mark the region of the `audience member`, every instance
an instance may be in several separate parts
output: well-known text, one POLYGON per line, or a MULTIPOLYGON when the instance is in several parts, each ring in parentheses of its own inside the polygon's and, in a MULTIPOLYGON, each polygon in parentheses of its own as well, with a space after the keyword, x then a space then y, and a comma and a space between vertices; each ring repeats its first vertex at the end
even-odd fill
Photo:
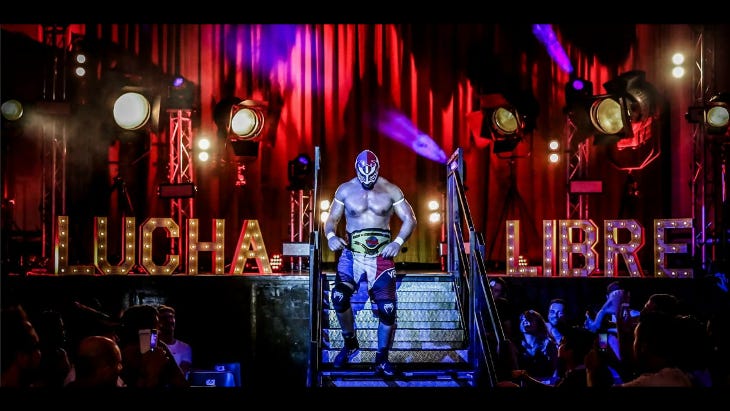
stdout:
POLYGON ((121 352, 116 342, 109 337, 101 336, 88 336, 80 341, 75 358, 76 358, 74 366, 75 372, 75 376, 74 380, 68 383, 66 387, 77 388, 116 387, 124 386, 121 376, 123 368, 121 352))
POLYGON ((39 337, 24 308, 20 305, 3 306, 0 322, 0 326, 2 338, 0 360, 0 387, 9 387, 22 388, 35 386, 38 376, 42 356, 39 337))
POLYGON ((680 346, 680 340, 675 335, 678 328, 676 317, 660 311, 646 313, 642 316, 635 329, 633 347, 635 362, 637 366, 637 377, 620 385, 622 387, 692 387, 693 383, 688 374, 679 368, 680 362, 678 352, 684 348, 680 346))
POLYGON ((557 353, 558 347, 554 340, 549 337, 545 320, 537 311, 531 310, 526 310, 521 314, 519 324, 522 337, 520 344, 517 344, 518 353, 518 369, 524 370, 535 379, 546 384, 554 384, 553 378, 557 368, 558 360, 557 353))
POLYGON ((567 305, 565 300, 561 298, 556 298, 551 300, 548 308, 547 321, 548 334, 555 342, 559 344, 562 338, 561 328, 567 328, 565 327, 559 327, 559 322, 564 323, 568 322, 566 315, 565 317, 567 305))
POLYGON ((627 370, 621 364, 631 361, 632 353, 633 331, 638 320, 640 312, 630 308, 630 294, 617 280, 607 285, 607 299, 592 320, 587 311, 584 327, 595 333, 606 333, 608 344, 612 350, 617 362, 611 366, 620 372, 623 379, 627 377, 627 370))
POLYGON ((511 306, 506 298, 497 296, 494 300, 498 316, 502 326, 502 330, 504 334, 504 341, 498 341, 495 335, 490 332, 488 336, 488 340, 492 346, 492 352, 497 352, 497 357, 495 366, 498 380, 509 380, 513 370, 518 369, 518 363, 519 351, 516 344, 521 338, 515 338, 512 323, 513 312, 511 306))
POLYGON ((508 299, 508 290, 506 282, 502 277, 490 277, 489 282, 490 288, 494 298, 504 298, 508 299))
MULTIPOLYGON (((65 378, 64 385, 67 385, 76 379, 75 372, 76 353, 78 353, 80 344, 86 337, 95 336, 103 336, 108 338, 116 343, 119 339, 117 332, 119 325, 119 319, 111 316, 103 312, 96 308, 89 306, 78 301, 74 301, 70 313, 69 317, 72 323, 72 334, 69 340, 69 356, 71 364, 70 370, 65 378)), ((125 385, 119 376, 118 383, 119 387, 125 385)), ((100 304, 93 302, 95 306, 100 307, 100 304)))
POLYGON ((730 387, 730 316, 728 312, 723 310, 717 312, 708 319, 707 324, 707 333, 711 347, 710 360, 710 372, 714 387, 730 387))
POLYGON ((176 312, 174 307, 163 305, 158 308, 160 323, 159 338, 168 345, 167 346, 184 374, 187 375, 192 365, 192 349, 189 344, 176 338, 175 332, 176 322, 176 312))
POLYGON ((688 374, 694 386, 699 387, 711 387, 713 384, 710 369, 710 359, 712 350, 710 340, 707 331, 706 325, 693 315, 675 315, 676 329, 674 333, 678 341, 677 351, 678 357, 677 362, 677 366, 688 374))
POLYGON ((63 317, 60 312, 53 310, 47 310, 42 312, 40 316, 35 322, 35 327, 39 337, 41 350, 42 353, 41 358, 39 379, 36 385, 47 387, 62 387, 67 376, 71 368, 71 364, 66 345, 66 332, 63 317))
POLYGON ((490 287, 497 310, 506 338, 514 340, 514 330, 515 312, 508 298, 508 291, 506 281, 501 277, 493 277, 489 279, 490 287))
POLYGON ((680 304, 679 300, 675 295, 667 293, 656 293, 649 296, 640 313, 661 311, 673 316, 680 314, 680 304))
MULTIPOLYGON (((596 334, 593 333, 580 326, 573 326, 565 330, 563 339, 558 351, 559 362, 558 366, 559 372, 559 378, 555 385, 564 388, 583 388, 588 387, 588 375, 585 364, 586 358, 590 351, 598 348, 596 334)), ((609 387, 613 385, 615 380, 614 374, 607 364, 604 364, 600 367, 594 368, 591 384, 592 387, 609 387)))
POLYGON ((144 347, 140 343, 140 330, 159 330, 159 320, 158 311, 153 305, 135 305, 126 309, 122 315, 119 336, 119 346, 121 350, 123 363, 122 378, 128 387, 143 387, 147 388, 188 387, 189 383, 164 342, 157 339, 155 349, 147 349, 142 352, 144 347))
MULTIPOLYGON (((586 370, 585 361, 587 355, 596 345, 596 335, 583 327, 579 326, 572 326, 562 330, 564 335, 558 347, 558 366, 553 386, 563 388, 588 388, 588 374, 586 370)), ((608 387, 613 385, 614 380, 611 371, 605 366, 603 369, 596 368, 593 373, 594 380, 592 386, 597 387, 608 387)), ((516 370, 513 374, 513 378, 522 386, 551 386, 534 378, 526 370, 516 370)))

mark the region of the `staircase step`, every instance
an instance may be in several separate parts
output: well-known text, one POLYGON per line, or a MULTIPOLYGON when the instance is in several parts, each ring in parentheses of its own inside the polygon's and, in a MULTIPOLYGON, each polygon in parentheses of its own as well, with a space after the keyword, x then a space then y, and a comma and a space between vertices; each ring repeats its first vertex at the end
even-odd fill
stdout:
MULTIPOLYGON (((397 324, 399 329, 458 329, 462 328, 462 324, 458 321, 404 321, 399 319, 397 324)), ((356 320, 357 328, 360 329, 373 329, 377 328, 379 324, 378 319, 371 316, 370 318, 364 318, 356 320)), ((329 324, 326 324, 323 328, 339 329, 340 327, 339 323, 336 318, 333 321, 331 318, 329 324)))
POLYGON ((473 386, 473 382, 474 376, 472 372, 464 371, 449 371, 427 370, 425 371, 408 371, 400 372, 395 379, 386 380, 376 374, 372 371, 326 371, 321 374, 322 380, 321 386, 328 387, 371 387, 375 388, 402 387, 414 387, 418 388, 439 387, 468 387, 473 386))
MULTIPOLYGON (((412 310, 416 309, 423 310, 446 310, 458 308, 456 301, 452 299, 453 300, 437 301, 424 301, 420 302, 416 301, 406 301, 398 300, 398 310, 412 310)), ((356 313, 362 310, 372 310, 373 306, 370 301, 363 301, 351 300, 351 305, 354 312, 356 313)))
MULTIPOLYGON (((398 328, 395 332, 394 343, 416 343, 419 345, 426 343, 430 343, 442 345, 445 343, 449 344, 462 345, 465 338, 464 331, 460 329, 438 330, 440 329, 404 329, 398 328)), ((356 334, 361 347, 365 344, 372 342, 377 343, 377 329, 357 329, 356 334)), ((341 330, 339 329, 324 329, 325 338, 329 340, 330 347, 342 347, 344 343, 341 330)))
MULTIPOLYGON (((462 349, 410 350, 400 350, 393 348, 389 354, 389 362, 396 364, 407 364, 411 363, 424 364, 445 364, 468 363, 468 349, 462 349)), ((370 366, 374 363, 376 351, 375 349, 361 349, 350 362, 350 364, 357 364, 370 366)), ((322 349, 322 362, 326 364, 331 364, 336 356, 340 351, 340 349, 322 349)))
MULTIPOLYGON (((424 307, 410 308, 404 308, 399 306, 397 315, 398 319, 398 325, 403 327, 405 323, 453 323, 458 326, 461 322, 461 315, 456 308, 428 308, 424 307)), ((375 311, 372 307, 357 309, 353 308, 356 324, 363 324, 373 321, 377 324, 378 318, 375 311)), ((336 311, 325 308, 323 320, 328 322, 334 326, 339 327, 339 322, 336 311)), ((404 328, 418 328, 416 327, 406 327, 404 328)), ((439 328, 448 328, 446 327, 436 327, 439 328)))
MULTIPOLYGON (((398 290, 397 295, 399 304, 404 303, 433 302, 455 302, 455 296, 453 291, 406 291, 398 290)), ((367 304, 368 306, 372 303, 367 293, 359 292, 352 295, 350 299, 353 303, 367 304)))
MULTIPOLYGON (((440 309, 436 310, 428 309, 399 309, 397 313, 398 327, 403 328, 453 328, 461 326, 461 317, 459 311, 455 309, 440 309)), ((372 328, 365 325, 370 324, 377 326, 378 319, 374 314, 372 310, 360 310, 355 313, 355 320, 358 326, 362 328, 372 328)), ((331 328, 339 328, 339 322, 337 317, 337 313, 333 310, 325 309, 325 320, 328 320, 331 328)))
MULTIPOLYGON (((402 292, 453 292, 454 286, 452 282, 436 282, 426 281, 420 282, 411 281, 407 282, 396 282, 396 290, 402 292)), ((367 293, 367 281, 361 281, 359 284, 358 293, 362 292, 367 293)), ((334 289, 334 280, 325 284, 325 291, 334 289)))

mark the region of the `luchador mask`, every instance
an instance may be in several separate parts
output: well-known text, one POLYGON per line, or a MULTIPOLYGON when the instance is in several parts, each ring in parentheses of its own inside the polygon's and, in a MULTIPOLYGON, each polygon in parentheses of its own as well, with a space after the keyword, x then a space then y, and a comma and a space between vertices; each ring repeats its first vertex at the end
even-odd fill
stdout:
POLYGON ((377 156, 370 150, 363 150, 357 157, 355 163, 355 167, 358 179, 366 190, 372 189, 378 177, 379 167, 379 161, 377 156))

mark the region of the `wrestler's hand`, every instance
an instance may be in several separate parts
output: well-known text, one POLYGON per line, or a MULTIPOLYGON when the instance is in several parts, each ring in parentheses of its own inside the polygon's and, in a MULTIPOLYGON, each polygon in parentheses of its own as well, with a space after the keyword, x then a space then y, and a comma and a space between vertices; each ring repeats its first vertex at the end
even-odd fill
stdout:
POLYGON ((331 251, 337 251, 342 249, 346 247, 347 245, 346 241, 340 237, 335 235, 328 239, 328 245, 331 251))
POLYGON ((385 247, 383 249, 380 254, 382 257, 391 259, 397 256, 399 253, 401 249, 401 245, 399 243, 395 242, 391 242, 385 247))

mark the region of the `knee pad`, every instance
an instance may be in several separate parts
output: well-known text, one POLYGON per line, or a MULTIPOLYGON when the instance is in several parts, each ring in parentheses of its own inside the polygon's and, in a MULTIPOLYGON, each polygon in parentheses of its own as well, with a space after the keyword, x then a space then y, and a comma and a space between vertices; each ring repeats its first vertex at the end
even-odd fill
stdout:
POLYGON ((336 312, 341 313, 347 310, 350 306, 350 299, 354 291, 354 290, 344 283, 336 283, 331 293, 331 298, 332 304, 336 312))
POLYGON ((378 317, 380 321, 384 324, 388 326, 392 326, 395 322, 397 317, 397 306, 396 301, 392 300, 380 300, 376 301, 378 309, 378 317))

